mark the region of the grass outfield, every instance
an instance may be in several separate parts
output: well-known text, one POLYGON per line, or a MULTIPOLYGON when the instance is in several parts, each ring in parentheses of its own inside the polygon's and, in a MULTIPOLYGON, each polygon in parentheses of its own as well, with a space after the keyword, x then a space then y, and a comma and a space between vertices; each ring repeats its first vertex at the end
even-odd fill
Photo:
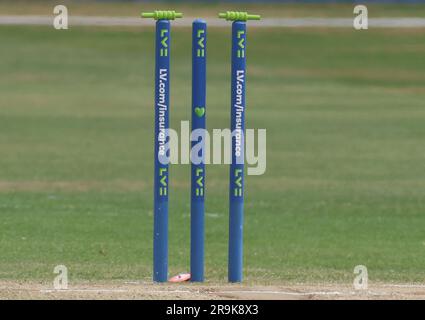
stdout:
MULTIPOLYGON (((250 29, 248 51, 247 128, 267 128, 267 173, 263 176, 246 177, 245 274, 248 283, 328 282, 352 282, 354 265, 363 264, 369 268, 370 281, 419 282, 425 278, 425 196, 424 162, 425 120, 425 35, 422 31, 393 29, 363 32, 346 29, 250 29)), ((44 27, 1 27, 2 50, 0 86, 0 249, 0 279, 49 280, 53 278, 53 266, 66 263, 72 280, 150 279, 152 264, 153 64, 153 29, 76 28, 63 32, 44 27)), ((206 274, 209 281, 227 281, 227 166, 209 166, 207 174, 206 274)), ((208 70, 208 125, 210 129, 229 127, 229 29, 211 29, 209 33, 208 70)), ((170 211, 170 274, 189 270, 189 165, 176 165, 171 168, 170 211)), ((190 29, 173 29, 172 56, 172 127, 190 118, 190 29)))
MULTIPOLYGON (((237 3, 198 3, 194 1, 191 3, 156 3, 153 1, 145 3, 141 2, 127 2, 122 3, 87 1, 76 1, 64 0, 59 3, 64 4, 68 7, 70 15, 119 16, 138 16, 141 11, 166 10, 172 9, 183 12, 187 17, 192 16, 216 16, 217 12, 227 10, 248 11, 270 17, 345 17, 349 18, 353 17, 353 12, 354 4, 338 4, 334 3, 326 4, 311 4, 305 3, 299 4, 289 3, 285 4, 273 3, 266 3, 261 5, 250 3, 245 4, 237 3)), ((57 1, 49 0, 0 0, 0 15, 29 15, 33 14, 44 15, 52 15, 53 7, 58 4, 57 1)), ((367 4, 370 17, 421 17, 425 16, 425 5, 421 4, 367 4)))

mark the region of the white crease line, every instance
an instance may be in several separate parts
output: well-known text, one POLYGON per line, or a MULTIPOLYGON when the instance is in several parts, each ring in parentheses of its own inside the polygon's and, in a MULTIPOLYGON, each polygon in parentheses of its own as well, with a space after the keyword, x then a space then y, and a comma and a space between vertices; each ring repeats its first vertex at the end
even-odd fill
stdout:
POLYGON ((143 283, 135 281, 127 281, 125 282, 124 283, 124 284, 135 285, 141 285, 146 284, 148 283, 143 283))
POLYGON ((390 287, 407 288, 421 288, 425 289, 425 285, 415 285, 411 284, 413 285, 405 284, 406 285, 400 284, 390 284, 392 285, 388 284, 390 285, 382 285, 385 287, 390 287))
POLYGON ((196 291, 184 290, 153 290, 155 291, 149 290, 148 293, 188 293, 195 294, 200 293, 196 291))
POLYGON ((217 291, 215 292, 211 292, 209 293, 224 294, 272 294, 293 295, 340 295, 343 293, 337 291, 331 292, 321 292, 323 291, 315 292, 295 292, 275 291, 217 291))
MULTIPOLYGON (((104 293, 113 292, 121 293, 132 292, 137 293, 136 291, 121 289, 43 289, 45 290, 40 290, 40 292, 44 293, 71 292, 106 292, 104 293)), ((150 294, 154 294, 159 293, 159 294, 168 293, 189 293, 193 294, 200 293, 196 291, 184 290, 148 290, 144 293, 150 294)))
POLYGON ((378 295, 376 296, 385 295, 390 295, 393 293, 385 293, 369 291, 364 291, 360 290, 358 291, 343 292, 333 291, 299 292, 272 291, 225 291, 211 292, 209 293, 224 294, 270 294, 291 295, 295 296, 316 295, 378 295))
MULTIPOLYGON (((206 291, 205 294, 210 294, 208 295, 217 294, 273 294, 296 295, 339 295, 343 293, 338 292, 317 292, 297 293, 293 292, 273 291, 206 291)), ((203 293, 199 291, 181 290, 149 290, 149 293, 183 293, 198 294, 203 293)))
POLYGON ((151 281, 148 280, 144 282, 140 281, 127 281, 123 282, 123 284, 130 285, 146 285, 146 286, 150 285, 154 286, 156 284, 151 281))
POLYGON ((39 291, 42 293, 59 293, 78 292, 97 292, 102 293, 115 292, 120 293, 129 292, 129 290, 119 289, 43 289, 39 291))

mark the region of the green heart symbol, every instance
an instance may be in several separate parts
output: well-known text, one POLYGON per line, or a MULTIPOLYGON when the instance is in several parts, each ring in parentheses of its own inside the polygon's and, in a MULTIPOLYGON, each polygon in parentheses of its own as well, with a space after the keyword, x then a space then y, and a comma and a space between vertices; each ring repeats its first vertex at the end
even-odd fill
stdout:
POLYGON ((205 113, 205 107, 196 107, 194 110, 196 115, 199 117, 202 117, 205 113))

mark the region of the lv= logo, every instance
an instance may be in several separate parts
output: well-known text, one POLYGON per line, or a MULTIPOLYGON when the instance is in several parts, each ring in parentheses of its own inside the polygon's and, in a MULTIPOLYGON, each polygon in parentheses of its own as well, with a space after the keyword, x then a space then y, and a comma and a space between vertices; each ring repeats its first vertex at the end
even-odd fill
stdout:
POLYGON ((198 30, 197 34, 198 42, 197 42, 199 47, 197 50, 197 57, 205 57, 205 42, 204 44, 205 38, 205 30, 198 30))
POLYGON ((160 50, 160 56, 164 56, 167 57, 168 55, 168 38, 167 33, 168 35, 168 30, 166 29, 162 29, 160 33, 161 39, 161 46, 162 46, 160 50))
POLYGON ((245 31, 238 31, 237 34, 237 38, 239 39, 237 43, 238 46, 237 55, 238 58, 244 58, 245 56, 245 39, 244 34, 245 36, 245 31))

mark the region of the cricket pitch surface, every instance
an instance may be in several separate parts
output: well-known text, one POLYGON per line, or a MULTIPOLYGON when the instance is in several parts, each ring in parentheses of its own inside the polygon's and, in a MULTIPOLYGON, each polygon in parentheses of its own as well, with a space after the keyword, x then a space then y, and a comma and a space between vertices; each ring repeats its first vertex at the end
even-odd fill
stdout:
POLYGON ((425 299, 425 285, 417 284, 372 284, 365 290, 355 290, 352 285, 345 285, 332 284, 324 285, 316 284, 312 285, 304 284, 278 285, 267 286, 240 284, 195 284, 191 283, 175 284, 156 284, 149 281, 127 281, 101 282, 95 283, 89 282, 70 285, 67 290, 55 290, 51 284, 41 282, 7 281, 0 281, 0 300, 9 299, 40 299, 44 300, 97 299, 103 300, 116 299, 125 299, 150 300, 154 299, 169 300, 213 300, 232 299, 254 300, 258 299, 275 300, 345 300, 349 299, 362 300, 425 299))

